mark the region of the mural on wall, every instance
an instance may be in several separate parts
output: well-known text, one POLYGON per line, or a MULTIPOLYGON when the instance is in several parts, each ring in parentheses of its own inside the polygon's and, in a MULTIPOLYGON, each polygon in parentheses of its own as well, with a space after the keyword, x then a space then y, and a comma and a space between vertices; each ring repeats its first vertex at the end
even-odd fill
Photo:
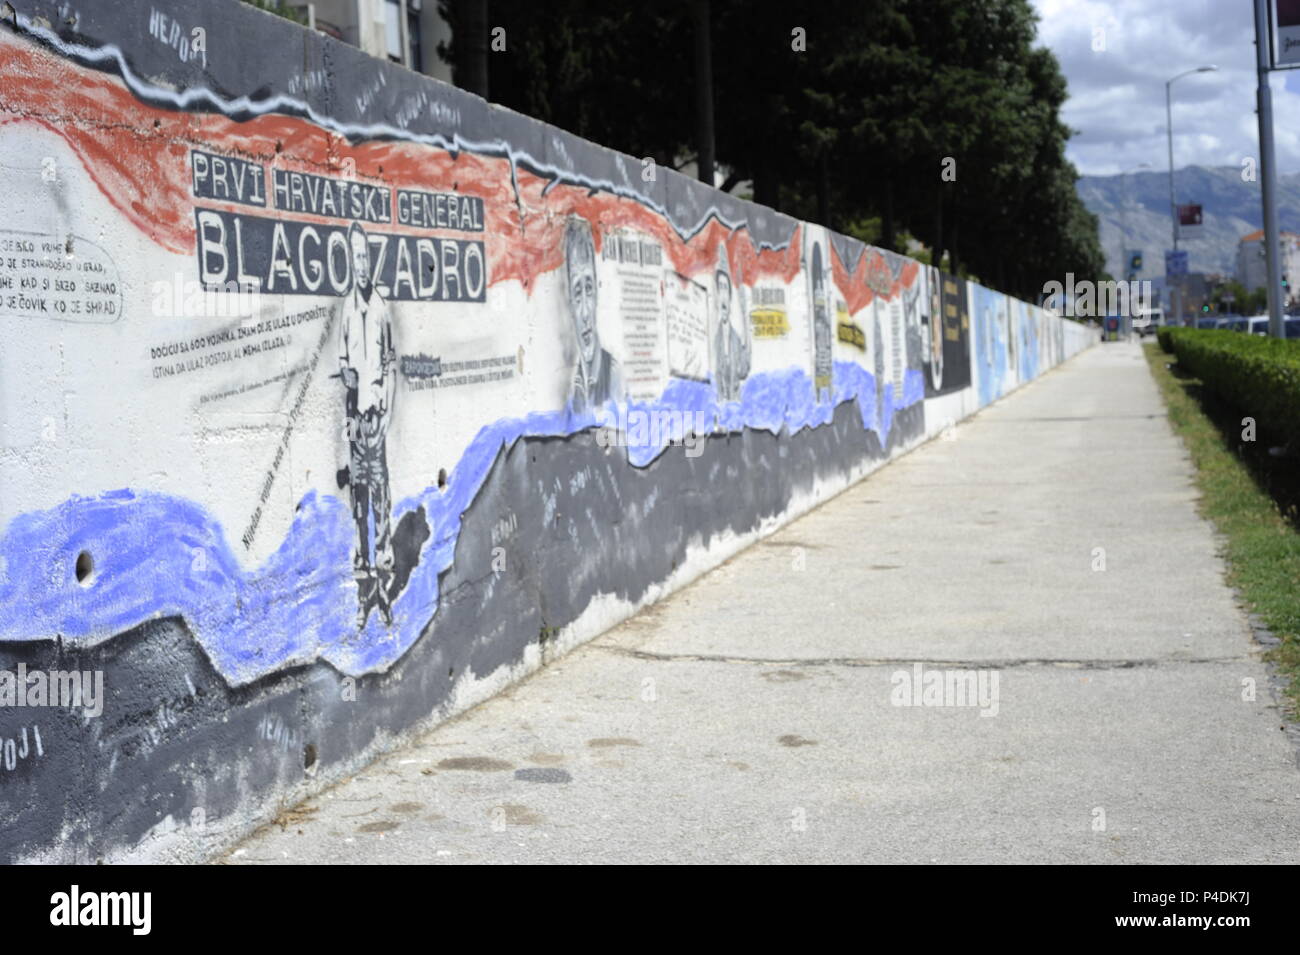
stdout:
POLYGON ((926 377, 926 396, 931 397, 960 390, 970 385, 970 321, 967 302, 966 282, 927 265, 924 269, 926 278, 929 324, 928 373, 926 377))
POLYGON ((835 373, 837 382, 860 381, 859 402, 863 409, 864 423, 874 431, 883 447, 888 443, 897 423, 901 423, 904 433, 917 426, 912 422, 923 410, 924 387, 919 322, 915 315, 909 316, 907 302, 917 296, 922 273, 916 261, 842 237, 831 236, 834 311, 836 316, 835 373))
POLYGON ((827 263, 823 250, 823 243, 814 231, 809 229, 810 236, 807 267, 811 307, 810 314, 813 348, 813 387, 818 401, 829 400, 832 381, 832 340, 830 288, 827 263))
POLYGON ((750 291, 750 303, 751 307, 748 317, 751 329, 751 340, 778 340, 787 338, 790 333, 790 322, 787 307, 786 288, 782 285, 769 281, 763 281, 755 284, 750 291))
POLYGON ((613 323, 621 333, 621 361, 610 357, 608 367, 617 370, 611 389, 613 394, 637 402, 655 401, 668 383, 668 365, 664 298, 666 286, 661 245, 653 236, 631 228, 605 229, 600 258, 605 275, 600 282, 610 290, 609 297, 616 307, 617 320, 613 323))
POLYGON ((1016 351, 1019 359, 1018 380, 1027 381, 1038 376, 1040 368, 1040 336, 1039 332, 1040 310, 1028 303, 1012 300, 1012 307, 1018 318, 1018 326, 1019 337, 1016 351))
POLYGON ((739 400, 741 385, 750 372, 752 333, 749 323, 743 321, 745 313, 743 284, 734 285, 725 244, 720 244, 717 267, 714 276, 716 326, 713 337, 714 381, 719 401, 728 402, 739 400), (738 299, 741 303, 738 312, 744 326, 738 330, 733 319, 733 301, 738 299))
POLYGON ((945 344, 943 329, 943 311, 941 301, 941 286, 938 270, 931 266, 924 266, 921 270, 921 279, 916 286, 916 308, 920 311, 921 330, 923 346, 922 360, 926 373, 925 383, 927 396, 932 396, 942 393, 944 388, 943 363, 945 344))
POLYGON ((362 224, 354 222, 347 233, 352 265, 351 287, 339 306, 340 341, 339 372, 345 391, 345 410, 349 448, 347 478, 356 533, 353 563, 359 598, 358 627, 364 628, 370 609, 377 608, 386 624, 390 624, 394 562, 391 533, 391 509, 386 442, 396 391, 396 353, 394 348, 391 310, 372 281, 369 242, 362 224))
MULTIPOLYGON (((933 433, 924 399, 970 386, 967 284, 905 258, 782 216, 664 170, 654 183, 640 178, 640 163, 237 4, 216 17, 198 0, 175 0, 175 23, 208 26, 209 46, 251 53, 196 65, 156 40, 158 10, 141 0, 85 12, 73 33, 43 0, 26 0, 0 42, 0 161, 14 181, 0 200, 7 226, 0 246, 0 662, 35 664, 46 655, 93 656, 106 673, 104 720, 33 722, 0 708, 0 739, 31 740, 13 773, 0 860, 32 855, 59 839, 108 852, 155 838, 183 839, 195 799, 212 822, 302 780, 304 769, 338 771, 417 724, 537 665, 542 641, 567 627, 586 634, 612 622, 603 606, 630 607, 658 592, 682 566, 714 563, 720 542, 751 538, 933 433), (343 680, 369 694, 365 708, 345 708, 337 688, 343 680), (77 766, 76 797, 64 797, 67 774, 44 768, 77 766), (232 753, 253 752, 235 773, 227 768, 232 753)), ((1064 322, 1031 309, 1022 323, 1022 380, 1092 342, 1064 322)), ((1007 312, 1006 297, 977 289, 976 314, 1007 312)))
POLYGON ((596 269, 596 254, 590 225, 584 220, 576 217, 567 220, 564 233, 565 291, 578 352, 570 400, 574 412, 586 412, 622 395, 622 378, 619 363, 602 345, 597 328, 598 283, 596 269))
MULTIPOLYGON (((911 269, 914 275, 911 283, 905 286, 898 306, 905 335, 905 381, 919 382, 919 389, 922 394, 929 394, 936 381, 942 386, 942 364, 934 365, 935 351, 932 344, 933 330, 930 317, 930 296, 928 268, 914 264, 911 269)), ((899 267, 905 270, 907 265, 899 267)))
POLYGON ((1014 336, 1011 331, 1007 297, 978 285, 972 284, 976 347, 975 351, 979 392, 981 405, 989 403, 1003 396, 1009 388, 1015 373, 1014 350, 1014 336))
POLYGON ((667 287, 665 315, 666 319, 670 374, 679 378, 700 381, 708 380, 708 292, 706 286, 673 270, 664 280, 667 287))

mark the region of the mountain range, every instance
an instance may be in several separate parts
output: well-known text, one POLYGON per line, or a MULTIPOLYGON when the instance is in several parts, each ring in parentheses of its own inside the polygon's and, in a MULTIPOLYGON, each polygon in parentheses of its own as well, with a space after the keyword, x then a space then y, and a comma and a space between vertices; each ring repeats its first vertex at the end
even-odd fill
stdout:
MULTIPOLYGON (((1100 237, 1107 261, 1107 271, 1118 279, 1123 273, 1121 246, 1143 251, 1143 268, 1138 277, 1154 279, 1164 276, 1164 252, 1172 247, 1168 169, 1137 171, 1122 175, 1080 177, 1076 187, 1083 203, 1099 217, 1100 237)), ((1176 170, 1175 179, 1177 203, 1200 203, 1203 207, 1202 234, 1197 238, 1180 238, 1180 248, 1189 252, 1189 271, 1235 275, 1237 249, 1240 237, 1263 227, 1260 182, 1244 180, 1241 166, 1202 167, 1191 166, 1176 170)), ((1279 229, 1300 232, 1300 173, 1278 176, 1279 229)))

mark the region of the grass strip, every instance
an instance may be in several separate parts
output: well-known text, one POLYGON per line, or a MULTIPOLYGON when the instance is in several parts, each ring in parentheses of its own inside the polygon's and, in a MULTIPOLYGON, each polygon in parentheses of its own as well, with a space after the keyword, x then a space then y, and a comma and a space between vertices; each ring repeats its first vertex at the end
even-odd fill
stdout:
POLYGON ((1300 468, 1294 458, 1273 458, 1263 444, 1243 440, 1242 414, 1203 386, 1200 380, 1180 372, 1169 355, 1152 343, 1143 347, 1153 375, 1167 406, 1170 422, 1187 447, 1195 467, 1200 512, 1211 521, 1226 541, 1225 557, 1228 567, 1228 582, 1239 590, 1246 603, 1282 642, 1266 655, 1291 680, 1287 693, 1293 719, 1300 711, 1300 564, 1300 539, 1295 506, 1288 493, 1300 468), (1268 489, 1282 490, 1282 505, 1268 489))

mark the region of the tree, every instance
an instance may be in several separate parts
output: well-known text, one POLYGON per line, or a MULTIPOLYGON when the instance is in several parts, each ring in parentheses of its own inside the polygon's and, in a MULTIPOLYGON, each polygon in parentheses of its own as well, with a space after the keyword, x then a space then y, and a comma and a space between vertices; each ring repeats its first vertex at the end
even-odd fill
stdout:
MULTIPOLYGON (((529 0, 492 0, 491 26, 505 29, 506 51, 488 53, 489 84, 493 101, 635 157, 650 157, 660 164, 677 168, 683 155, 693 156, 693 98, 689 11, 687 3, 609 5, 580 0, 551 0, 543 5, 529 0)), ((439 9, 453 27, 452 42, 439 45, 439 56, 456 67, 465 35, 456 33, 454 0, 439 0, 439 9)))
MULTIPOLYGON (((930 259, 1027 300, 1037 300, 1046 280, 1099 279, 1105 267, 1095 220, 1076 193, 1077 172, 1064 155, 1070 132, 1059 116, 1068 91, 1058 63, 1049 50, 1034 47, 1037 18, 1027 0, 829 0, 796 8, 775 0, 684 0, 614 7, 584 0, 559 0, 543 5, 521 0, 492 0, 492 23, 506 28, 510 53, 488 56, 494 100, 605 145, 676 168, 699 156, 707 166, 710 139, 728 191, 752 181, 753 199, 780 211, 901 249, 908 234, 928 245, 930 259), (695 39, 703 36, 702 16, 711 40, 713 136, 706 136, 695 39)), ((441 51, 455 63, 458 39, 441 51)))

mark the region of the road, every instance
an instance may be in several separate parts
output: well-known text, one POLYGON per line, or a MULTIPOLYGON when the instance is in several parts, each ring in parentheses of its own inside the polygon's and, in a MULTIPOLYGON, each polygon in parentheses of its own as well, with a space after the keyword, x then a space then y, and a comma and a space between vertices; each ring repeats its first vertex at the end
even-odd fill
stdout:
POLYGON ((1225 582, 1212 528, 1196 514, 1190 466, 1136 345, 1110 344, 1092 349, 875 474, 652 608, 294 811, 235 848, 228 862, 728 863, 1236 863, 1300 861, 1300 772, 1244 614, 1225 582), (902 705, 919 663, 921 689, 952 671, 973 671, 986 705, 902 705))

